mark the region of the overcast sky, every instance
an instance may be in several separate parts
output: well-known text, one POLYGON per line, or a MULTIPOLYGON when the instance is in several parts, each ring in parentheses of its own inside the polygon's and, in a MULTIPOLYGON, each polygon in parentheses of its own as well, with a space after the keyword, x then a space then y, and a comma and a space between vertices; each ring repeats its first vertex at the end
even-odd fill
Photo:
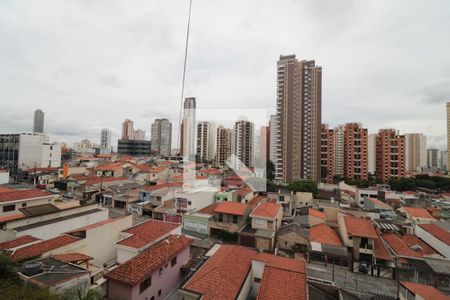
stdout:
MULTIPOLYGON (((196 96, 198 107, 217 108, 257 108, 275 112, 276 62, 280 54, 295 54, 302 59, 314 59, 323 69, 323 122, 332 126, 351 121, 361 122, 373 133, 380 128, 395 127, 403 133, 422 132, 428 136, 428 146, 446 147, 445 101, 450 101, 450 1, 379 0, 293 1, 193 0, 191 32, 185 96, 196 96)), ((93 0, 77 1, 30 1, 4 0, 0 3, 0 132, 27 132, 32 130, 33 110, 40 107, 45 113, 45 128, 52 140, 72 143, 86 138, 99 144, 101 127, 113 128, 113 146, 120 134, 122 121, 127 117, 135 121, 135 128, 143 128, 148 134, 154 118, 169 118, 177 128, 188 4, 188 0, 136 1, 93 0)))

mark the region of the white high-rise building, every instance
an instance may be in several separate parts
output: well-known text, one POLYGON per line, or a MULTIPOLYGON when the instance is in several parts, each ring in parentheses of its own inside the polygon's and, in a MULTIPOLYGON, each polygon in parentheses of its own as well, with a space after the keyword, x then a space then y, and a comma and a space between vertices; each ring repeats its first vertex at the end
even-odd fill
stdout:
POLYGON ((141 129, 138 129, 133 131, 133 140, 141 141, 145 140, 145 131, 141 129))
POLYGON ((251 122, 242 120, 235 123, 233 134, 233 154, 248 168, 253 168, 254 150, 254 124, 251 122))
POLYGON ((43 133, 44 131, 44 112, 40 109, 38 109, 34 111, 34 116, 33 129, 33 133, 43 133))
POLYGON ((426 136, 420 133, 412 133, 410 134, 405 134, 405 165, 406 171, 419 172, 427 166, 427 147, 426 136))
POLYGON ((271 115, 269 124, 270 138, 269 145, 270 143, 269 150, 269 158, 275 165, 276 157, 276 149, 277 143, 276 145, 277 137, 277 116, 275 115, 271 115))
POLYGON ((101 137, 100 146, 100 150, 101 154, 109 154, 111 151, 111 141, 112 133, 111 129, 107 128, 103 128, 101 131, 101 137))
POLYGON ((345 125, 341 125, 337 127, 336 127, 333 132, 334 136, 334 160, 335 158, 334 167, 334 175, 343 177, 344 175, 344 168, 345 160, 344 162, 345 140, 345 125))
POLYGON ((376 168, 376 142, 377 134, 369 134, 368 139, 368 172, 373 175, 375 174, 376 168))
POLYGON ((430 148, 427 152, 427 164, 428 168, 433 170, 437 170, 439 166, 439 150, 434 148, 430 148))
POLYGON ((193 96, 189 98, 185 98, 183 114, 183 118, 181 126, 180 140, 180 151, 182 156, 190 160, 193 160, 196 153, 196 144, 195 140, 196 136, 196 100, 193 96))
POLYGON ((197 160, 204 162, 210 162, 215 159, 216 149, 216 128, 214 124, 209 122, 204 121, 197 124, 196 153, 197 160))
POLYGON ((167 157, 171 155, 171 149, 172 139, 171 141, 172 133, 172 125, 168 119, 156 119, 152 125, 151 130, 151 149, 152 153, 162 155, 167 157))

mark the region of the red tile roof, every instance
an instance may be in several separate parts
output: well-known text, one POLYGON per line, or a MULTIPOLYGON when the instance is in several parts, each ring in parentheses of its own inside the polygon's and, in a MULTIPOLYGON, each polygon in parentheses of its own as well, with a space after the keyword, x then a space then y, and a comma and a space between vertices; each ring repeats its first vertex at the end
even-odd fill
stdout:
POLYGON ((387 208, 391 208, 391 206, 377 199, 373 198, 367 198, 371 201, 376 205, 382 207, 387 208))
POLYGON ((430 219, 434 219, 431 215, 425 208, 407 207, 403 207, 406 213, 412 217, 417 218, 423 218, 430 219))
POLYGON ((309 233, 309 237, 311 242, 313 242, 330 245, 341 246, 342 246, 342 243, 339 237, 339 236, 335 230, 325 224, 319 224, 310 228, 309 233))
POLYGON ((379 236, 379 238, 375 239, 374 242, 374 248, 373 250, 375 258, 389 261, 393 261, 393 258, 391 254, 387 248, 386 244, 385 244, 383 239, 379 236))
POLYGON ((217 213, 221 213, 235 215, 240 215, 240 216, 244 215, 248 207, 249 206, 245 203, 233 202, 220 202, 213 212, 217 213))
POLYGON ((68 245, 82 239, 75 237, 67 235, 62 235, 51 239, 43 241, 27 246, 18 249, 12 253, 9 253, 13 261, 18 261, 29 258, 37 257, 45 253, 64 246, 68 245))
POLYGON ((22 213, 18 213, 16 214, 12 214, 0 217, 0 223, 5 222, 6 222, 18 219, 24 218, 26 216, 22 213))
POLYGON ((113 171, 119 169, 122 165, 126 164, 123 162, 117 162, 113 163, 110 163, 98 166, 96 168, 97 171, 113 171))
POLYGON ((281 205, 277 203, 270 202, 266 202, 257 206, 250 214, 251 217, 258 217, 271 218, 275 218, 281 208, 281 205))
POLYGON ((75 253, 68 253, 64 254, 54 255, 52 257, 60 261, 66 262, 75 263, 83 261, 88 261, 93 259, 93 257, 80 253, 75 253))
POLYGON ((32 242, 38 241, 39 239, 29 235, 25 235, 12 240, 6 242, 0 243, 0 250, 6 250, 14 248, 20 246, 28 244, 32 242))
POLYGON ((184 184, 181 182, 164 182, 159 184, 146 186, 143 189, 149 192, 151 192, 162 189, 168 187, 180 187, 184 184))
POLYGON ((150 173, 159 173, 167 169, 167 166, 166 166, 162 165, 164 166, 159 166, 151 168, 150 173))
POLYGON ((175 229, 182 225, 171 223, 151 219, 128 229, 123 231, 125 233, 133 234, 132 236, 124 239, 118 242, 116 244, 135 248, 140 248, 149 244, 155 242, 169 234, 175 229))
POLYGON ((450 233, 447 231, 446 231, 437 225, 435 224, 419 224, 419 227, 426 231, 432 235, 446 244, 450 246, 450 233))
POLYGON ((49 193, 49 192, 38 189, 31 189, 27 190, 16 190, 9 192, 0 193, 0 202, 6 202, 13 201, 26 200, 43 197, 53 196, 53 194, 49 193))
POLYGON ((257 300, 290 299, 307 300, 307 293, 306 274, 301 272, 295 272, 276 268, 267 265, 264 270, 259 291, 257 296, 257 300))
POLYGON ((326 218, 325 212, 324 214, 323 212, 313 208, 309 208, 308 213, 309 215, 325 220, 326 218))
POLYGON ((14 191, 14 189, 9 188, 1 186, 0 187, 0 193, 9 192, 14 191))
POLYGON ((394 233, 385 233, 381 236, 386 242, 391 249, 399 256, 416 257, 422 257, 428 255, 437 254, 435 250, 414 235, 408 235, 400 236, 394 233), (414 250, 410 247, 416 245, 421 246, 421 249, 414 250))
POLYGON ((198 211, 198 213, 207 214, 212 214, 210 215, 214 214, 214 212, 219 203, 219 202, 215 203, 214 203, 203 208, 198 211))
POLYGON ((210 168, 209 169, 205 169, 201 170, 202 173, 210 175, 217 175, 222 174, 222 171, 218 169, 210 168))
POLYGON ((253 209, 256 208, 256 207, 261 201, 265 199, 265 197, 261 195, 258 195, 254 196, 249 202, 248 200, 248 204, 252 206, 253 209))
POLYGON ((204 300, 220 299, 224 300, 235 299, 239 293, 242 285, 250 270, 252 257, 257 253, 256 251, 245 247, 234 245, 222 245, 213 256, 209 258, 185 285, 183 289, 203 295, 204 300))
POLYGON ((110 182, 127 180, 127 178, 121 177, 106 177, 92 176, 76 175, 72 175, 74 176, 70 176, 75 180, 80 181, 86 181, 85 185, 89 186, 102 183, 110 182))
POLYGON ((142 252, 110 272, 104 275, 107 279, 111 279, 130 286, 134 286, 150 276, 162 266, 168 262, 179 253, 190 245, 191 239, 178 235, 171 235, 171 236, 163 240, 142 252))
POLYGON ((348 215, 344 217, 345 224, 347 231, 348 234, 353 236, 371 238, 375 239, 379 237, 378 236, 372 223, 370 219, 360 218, 349 215, 348 215))
POLYGON ((450 296, 447 295, 432 286, 415 283, 409 282, 400 282, 400 284, 416 295, 418 295, 422 298, 428 300, 428 299, 437 300, 446 300, 450 299, 450 296))
POLYGON ((140 172, 149 173, 152 169, 152 167, 146 164, 138 164, 140 165, 135 165, 135 166, 140 172))
POLYGON ((299 272, 306 273, 306 265, 305 260, 301 259, 295 259, 278 256, 271 254, 261 252, 254 255, 253 260, 259 261, 263 262, 268 265, 274 267, 281 269, 288 270, 295 272, 299 272))

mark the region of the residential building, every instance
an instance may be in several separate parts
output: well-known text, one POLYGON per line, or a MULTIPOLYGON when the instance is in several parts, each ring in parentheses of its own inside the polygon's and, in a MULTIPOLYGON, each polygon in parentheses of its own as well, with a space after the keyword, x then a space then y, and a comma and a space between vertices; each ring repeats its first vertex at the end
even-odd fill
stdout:
POLYGON ((183 118, 181 126, 180 141, 180 152, 182 156, 190 160, 193 159, 196 152, 195 145, 196 130, 195 126, 196 122, 196 98, 192 97, 185 98, 183 109, 184 107, 183 114, 183 118))
POLYGON ((289 182, 301 179, 308 179, 320 181, 321 171, 320 149, 321 131, 321 92, 322 68, 315 65, 315 60, 297 60, 295 55, 281 55, 277 65, 277 99, 276 158, 274 162, 276 171, 276 179, 285 182, 289 182))
POLYGON ((152 153, 168 157, 171 155, 172 135, 172 126, 171 122, 167 119, 156 119, 152 125, 151 130, 151 149, 152 153))
POLYGON ((259 156, 257 157, 259 160, 259 165, 265 166, 266 162, 270 157, 270 126, 263 126, 260 128, 259 143, 259 156))
POLYGON ((244 203, 234 202, 230 202, 220 202, 214 209, 214 215, 209 224, 210 230, 211 235, 220 235, 222 230, 231 233, 238 233, 247 223, 248 218, 251 208, 248 204, 244 203))
POLYGON ((153 142, 149 141, 141 140, 133 140, 119 139, 118 142, 118 147, 117 149, 119 154, 123 154, 135 156, 150 156, 152 152, 152 148, 153 142))
POLYGON ((4 169, 0 169, 0 185, 6 184, 9 183, 9 171, 8 171, 4 169))
POLYGON ((450 232, 443 229, 434 223, 430 224, 420 224, 415 227, 415 235, 425 242, 438 252, 443 256, 448 259, 450 258, 450 232))
POLYGON ((40 109, 38 109, 34 111, 33 133, 43 133, 44 131, 44 112, 40 109))
POLYGON ((328 125, 322 123, 321 132, 321 174, 322 180, 328 183, 332 183, 335 175, 335 164, 336 160, 334 154, 335 156, 334 130, 328 128, 328 125))
POLYGON ((368 151, 367 149, 368 155, 368 170, 370 174, 374 175, 376 172, 376 140, 377 134, 369 134, 368 139, 368 151))
POLYGON ((405 137, 401 135, 394 129, 380 129, 376 139, 376 177, 384 182, 387 182, 392 179, 399 179, 405 177, 405 137))
POLYGON ((345 146, 344 151, 344 178, 353 179, 368 180, 368 158, 367 154, 368 140, 368 132, 366 128, 362 128, 362 125, 358 123, 347 123, 344 130, 345 132, 344 142, 345 146))
POLYGON ((214 124, 210 122, 202 121, 197 124, 196 155, 197 161, 202 162, 211 162, 215 159, 216 151, 216 134, 217 132, 214 124))
POLYGON ((194 187, 183 191, 179 190, 175 192, 176 208, 179 212, 185 212, 198 210, 203 208, 213 203, 214 201, 214 195, 217 189, 206 187, 194 187))
POLYGON ((216 155, 216 165, 220 166, 224 165, 226 160, 230 157, 231 153, 232 136, 232 132, 231 129, 225 128, 223 126, 219 126, 217 129, 216 155))
POLYGON ((277 248, 285 251, 294 252, 306 253, 307 249, 309 236, 309 232, 307 228, 296 223, 292 221, 292 223, 283 226, 277 231, 276 246, 277 248))
POLYGON ((23 134, 0 134, 0 168, 9 170, 12 175, 16 175, 20 169, 23 170, 33 168, 60 167, 61 165, 61 145, 56 143, 50 143, 47 136, 43 134, 23 134))
POLYGON ((439 165, 438 166, 439 160, 439 149, 431 148, 427 150, 427 166, 428 168, 433 170, 437 170, 439 165))
POLYGON ((127 300, 142 299, 165 299, 177 286, 181 278, 181 267, 189 261, 189 248, 191 241, 190 239, 180 235, 172 235, 160 241, 106 274, 105 277, 108 281, 107 286, 107 298, 110 299, 114 298, 127 300))
POLYGON ((420 172, 423 168, 427 166, 427 146, 426 137, 421 133, 412 133, 410 134, 405 134, 405 165, 406 171, 416 172, 420 172))
POLYGON ((447 151, 441 151, 440 154, 440 158, 439 169, 443 171, 447 171, 448 170, 447 159, 448 154, 447 151))
POLYGON ((145 139, 145 131, 141 129, 138 129, 133 131, 133 140, 142 141, 146 140, 145 139))
POLYGON ((233 137, 233 147, 232 152, 240 161, 244 165, 234 166, 237 170, 244 166, 248 168, 252 168, 254 163, 254 124, 251 122, 242 120, 236 122, 234 126, 233 137))
POLYGON ((133 128, 133 121, 132 121, 129 119, 125 119, 125 120, 122 124, 122 139, 125 140, 133 140, 134 129, 133 128))
POLYGON ((0 216, 14 215, 15 214, 20 213, 19 209, 27 207, 50 203, 53 203, 56 197, 55 195, 46 191, 38 189, 19 190, 11 189, 4 189, 0 194, 0 216))
POLYGON ((339 178, 344 178, 345 163, 345 146, 346 148, 345 139, 345 127, 344 125, 340 125, 336 127, 335 127, 333 131, 334 132, 333 139, 334 157, 334 165, 333 174, 339 178))
POLYGON ((87 139, 84 139, 79 142, 75 143, 74 144, 74 150, 79 153, 84 154, 98 154, 99 151, 100 153, 100 145, 93 143, 91 143, 91 141, 87 139))
POLYGON ((294 218, 294 222, 307 228, 309 228, 319 224, 322 224, 326 222, 326 217, 325 213, 314 208, 309 207, 305 207, 298 210, 297 214, 294 218))
POLYGON ((101 154, 107 154, 111 153, 112 150, 111 145, 112 132, 111 129, 107 128, 103 128, 101 131, 100 151, 101 154))
POLYGON ((308 259, 314 261, 323 262, 327 263, 327 262, 331 261, 335 264, 343 266, 349 266, 350 258, 348 252, 346 248, 342 243, 336 230, 332 228, 325 224, 317 224, 319 225, 312 226, 309 231, 308 254, 308 259))
POLYGON ((399 282, 398 298, 401 300, 413 300, 432 299, 436 299, 449 300, 450 298, 448 295, 442 292, 436 288, 432 286, 417 283, 409 282, 399 282))
POLYGON ((273 162, 271 163, 275 163, 276 159, 276 155, 277 135, 276 137, 277 129, 277 117, 276 115, 272 115, 270 116, 269 127, 269 142, 268 140, 269 146, 269 159, 273 162))
POLYGON ((449 166, 450 158, 450 102, 447 102, 446 104, 447 122, 447 161, 446 165, 449 166))

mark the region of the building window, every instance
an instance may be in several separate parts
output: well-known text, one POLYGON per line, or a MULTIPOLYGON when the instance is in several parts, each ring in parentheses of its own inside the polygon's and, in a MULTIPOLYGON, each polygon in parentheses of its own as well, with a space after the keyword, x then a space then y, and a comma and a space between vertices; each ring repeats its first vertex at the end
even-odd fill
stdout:
POLYGON ((153 296, 149 299, 154 300, 155 298, 155 296, 153 296))
POLYGON ((177 257, 175 256, 171 261, 171 267, 172 267, 177 264, 177 257))
POLYGON ((161 296, 162 292, 161 293, 161 288, 158 292, 158 296, 161 296))
POLYGON ((27 206, 27 203, 22 203, 22 206, 23 208, 27 206))
POLYGON ((260 283, 261 281, 261 279, 256 277, 254 279, 255 284, 256 283, 260 283))
POLYGON ((3 206, 3 212, 6 212, 15 211, 15 205, 7 205, 3 206))
POLYGON ((151 276, 149 277, 142 282, 141 281, 140 288, 140 294, 144 292, 147 288, 151 286, 151 276))
POLYGON ((190 201, 188 201, 188 205, 191 205, 193 203, 190 201))
POLYGON ((219 214, 218 216, 219 222, 223 222, 223 214, 219 214))
POLYGON ((236 223, 234 224, 238 223, 238 216, 235 216, 234 214, 233 219, 233 223, 236 223))

